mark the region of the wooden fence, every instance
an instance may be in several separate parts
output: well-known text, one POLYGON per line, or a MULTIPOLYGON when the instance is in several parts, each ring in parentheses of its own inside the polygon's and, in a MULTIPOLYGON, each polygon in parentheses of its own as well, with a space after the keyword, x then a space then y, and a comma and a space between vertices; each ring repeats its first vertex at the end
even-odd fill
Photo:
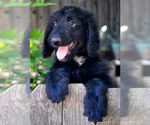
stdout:
MULTIPOLYGON (((84 9, 91 11, 96 14, 97 19, 98 19, 100 27, 101 26, 106 25, 110 26, 111 29, 118 32, 119 34, 120 14, 120 0, 45 0, 45 2, 52 2, 57 4, 44 7, 37 7, 33 8, 27 7, 14 7, 0 8, 0 18, 1 16, 0 25, 0 30, 3 30, 7 28, 15 28, 19 30, 25 30, 28 25, 26 24, 30 22, 31 26, 31 29, 36 28, 40 28, 41 30, 45 30, 46 24, 47 21, 52 13, 62 7, 68 5, 73 5, 78 6, 84 9)), ((33 2, 36 0, 32 0, 33 2)))
MULTIPOLYGON (((21 85, 14 85, 5 91, 0 94, 0 124, 3 125, 23 125, 21 124, 27 125, 31 124, 32 125, 94 125, 94 123, 92 122, 88 122, 88 118, 83 116, 83 100, 85 93, 85 87, 81 84, 70 84, 69 87, 70 95, 66 96, 66 100, 62 103, 56 104, 58 103, 51 103, 51 101, 47 99, 45 92, 45 85, 38 85, 35 89, 31 94, 29 98, 26 92, 26 87, 27 86, 19 84, 21 85)), ((118 125, 118 124, 120 120, 119 114, 120 104, 120 96, 119 98, 120 93, 119 89, 110 89, 109 91, 108 98, 109 96, 108 113, 109 115, 105 118, 104 118, 102 123, 97 123, 97 125, 110 125, 108 124, 118 125)))
POLYGON ((121 15, 120 19, 121 25, 127 25, 129 28, 130 33, 134 34, 138 34, 142 32, 146 35, 149 35, 150 31, 150 22, 149 24, 150 18, 150 0, 122 0, 120 6, 121 9, 120 14, 121 15))
MULTIPOLYGON (((83 100, 85 93, 85 87, 81 84, 71 84, 73 85, 69 85, 69 89, 70 93, 67 97, 66 95, 66 99, 63 103, 57 104, 52 104, 50 100, 47 100, 45 93, 45 87, 44 85, 40 85, 32 92, 31 97, 31 121, 33 125, 78 125, 94 125, 94 123, 88 121, 87 117, 84 117, 83 114, 83 100)), ((119 93, 119 89, 111 89, 113 90, 109 91, 109 107, 108 112, 109 116, 105 118, 103 122, 109 124, 107 123, 112 123, 115 125, 118 123, 119 123, 119 108, 120 100, 118 95, 119 93)), ((96 124, 99 125, 101 124, 96 124)))
MULTIPOLYGON (((97 19, 98 17, 99 24, 100 26, 104 25, 108 25, 111 33, 115 32, 119 34, 120 27, 120 23, 121 21, 121 25, 128 25, 130 28, 132 32, 140 31, 141 32, 142 31, 149 34, 150 30, 150 27, 149 22, 150 18, 149 14, 150 10, 149 4, 150 6, 150 1, 148 0, 122 0, 120 3, 120 0, 45 0, 45 2, 53 2, 57 4, 55 6, 39 7, 34 8, 26 7, 18 7, 0 8, 0 19, 1 17, 0 24, 0 30, 3 30, 7 28, 16 28, 19 30, 25 30, 27 26, 27 22, 31 21, 30 22, 31 24, 31 29, 35 28, 39 28, 42 30, 44 30, 46 26, 46 23, 52 13, 62 7, 66 5, 74 5, 78 6, 87 10, 89 10, 96 14, 97 19)), ((31 0, 34 1, 36 0, 31 0)))
MULTIPOLYGON (((46 98, 45 89, 45 85, 38 85, 33 92, 29 96, 26 91, 26 85, 21 84, 17 84, 9 88, 0 94, 0 125, 94 125, 94 122, 88 122, 87 117, 83 117, 83 100, 85 93, 85 87, 81 84, 70 84, 69 87, 70 95, 66 96, 66 100, 62 103, 56 104, 58 103, 51 103, 51 101, 46 98)), ((124 117, 120 118, 120 88, 113 88, 108 90, 108 96, 109 100, 108 105, 108 117, 103 118, 103 122, 99 122, 95 125, 142 125, 140 124, 146 125, 150 125, 150 118, 149 120, 150 112, 150 104, 149 106, 150 100, 150 88, 140 88, 138 89, 134 88, 130 89, 128 94, 129 100, 129 115, 124 117)))
POLYGON ((30 22, 30 7, 10 7, 4 8, 0 7, 0 31, 7 29, 17 29, 19 31, 25 31, 27 28, 30 22))
POLYGON ((49 18, 52 14, 52 13, 56 11, 62 7, 67 5, 78 6, 82 8, 92 12, 96 15, 98 23, 99 22, 100 27, 104 25, 107 25, 109 30, 109 33, 113 34, 114 33, 116 34, 114 35, 119 35, 120 29, 120 0, 56 0, 52 1, 52 0, 50 1, 56 3, 56 5, 46 6, 48 7, 43 7, 31 8, 30 14, 31 20, 31 29, 38 28, 45 30, 46 26, 46 23, 49 18))

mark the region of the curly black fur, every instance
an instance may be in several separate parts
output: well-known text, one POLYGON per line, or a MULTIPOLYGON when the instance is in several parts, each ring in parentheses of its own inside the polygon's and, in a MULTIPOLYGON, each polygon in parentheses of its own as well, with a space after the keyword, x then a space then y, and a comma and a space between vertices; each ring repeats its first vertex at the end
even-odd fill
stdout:
POLYGON ((66 6, 53 14, 48 22, 47 28, 46 28, 43 46, 43 54, 44 58, 51 56, 52 53, 58 51, 58 47, 65 46, 69 45, 75 41, 77 41, 76 45, 70 52, 63 60, 59 60, 56 58, 50 71, 47 75, 46 80, 46 93, 48 98, 53 102, 57 102, 64 101, 65 97, 68 93, 68 84, 71 83, 80 83, 80 82, 84 84, 86 88, 86 94, 84 100, 84 115, 88 117, 89 121, 102 121, 102 117, 105 117, 107 114, 107 89, 112 86, 112 81, 108 73, 110 69, 106 65, 102 60, 98 54, 100 41, 99 36, 98 27, 93 14, 87 11, 83 10, 78 7, 70 6, 66 6), (51 42, 53 38, 59 38, 59 45, 55 45, 51 42), (77 62, 76 57, 82 57, 81 61, 82 63, 77 62))

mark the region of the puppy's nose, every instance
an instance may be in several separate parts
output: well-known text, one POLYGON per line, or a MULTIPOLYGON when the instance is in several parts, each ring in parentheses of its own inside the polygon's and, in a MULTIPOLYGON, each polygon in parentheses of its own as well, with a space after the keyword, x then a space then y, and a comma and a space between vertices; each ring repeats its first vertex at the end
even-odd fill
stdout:
POLYGON ((52 38, 51 41, 53 45, 60 45, 62 41, 62 39, 60 38, 52 38))

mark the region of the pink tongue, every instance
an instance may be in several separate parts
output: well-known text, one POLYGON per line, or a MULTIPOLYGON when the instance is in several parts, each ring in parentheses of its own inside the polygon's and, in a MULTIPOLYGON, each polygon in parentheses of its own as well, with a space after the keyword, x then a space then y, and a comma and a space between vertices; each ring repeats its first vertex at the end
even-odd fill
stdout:
POLYGON ((66 54, 67 56, 68 50, 68 46, 61 46, 63 47, 59 47, 56 54, 58 59, 61 60, 64 58, 65 58, 66 54))

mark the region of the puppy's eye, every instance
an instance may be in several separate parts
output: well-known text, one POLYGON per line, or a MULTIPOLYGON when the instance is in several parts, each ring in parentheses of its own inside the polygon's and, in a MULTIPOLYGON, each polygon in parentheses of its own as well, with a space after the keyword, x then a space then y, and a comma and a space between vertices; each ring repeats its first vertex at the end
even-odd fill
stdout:
POLYGON ((69 26, 74 27, 75 26, 75 22, 71 21, 69 22, 69 26))
POLYGON ((58 25, 57 24, 57 22, 53 22, 54 26, 58 25))

